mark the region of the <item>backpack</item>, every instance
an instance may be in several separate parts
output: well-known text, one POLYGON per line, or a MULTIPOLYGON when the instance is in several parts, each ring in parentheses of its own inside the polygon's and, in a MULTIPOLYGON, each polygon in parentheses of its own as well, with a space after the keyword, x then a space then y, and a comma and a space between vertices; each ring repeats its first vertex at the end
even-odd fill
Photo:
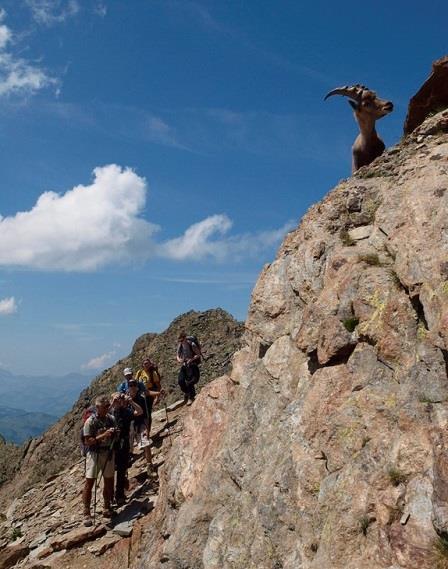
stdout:
POLYGON ((196 335, 190 335, 186 337, 187 342, 191 345, 191 344, 195 344, 199 351, 199 355, 200 357, 198 361, 195 363, 200 364, 203 356, 202 351, 201 345, 196 335))

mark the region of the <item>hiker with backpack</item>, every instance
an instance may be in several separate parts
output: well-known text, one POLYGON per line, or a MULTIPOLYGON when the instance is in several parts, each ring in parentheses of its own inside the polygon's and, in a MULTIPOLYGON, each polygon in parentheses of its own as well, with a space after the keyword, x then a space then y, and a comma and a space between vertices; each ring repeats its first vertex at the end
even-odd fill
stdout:
POLYGON ((95 503, 96 501, 96 485, 103 479, 103 492, 104 506, 103 513, 104 517, 112 517, 111 504, 113 496, 114 478, 114 454, 113 445, 118 431, 115 419, 109 412, 110 404, 109 398, 105 396, 98 396, 95 401, 95 409, 86 420, 83 427, 82 441, 86 448, 86 460, 85 481, 83 490, 84 526, 91 526, 93 522, 90 511, 92 491, 95 484, 95 503))
POLYGON ((150 358, 145 358, 142 363, 142 369, 138 370, 136 376, 136 380, 142 382, 146 390, 145 398, 146 414, 146 419, 148 434, 150 433, 152 420, 151 418, 153 406, 157 404, 163 393, 161 385, 161 378, 156 365, 150 358))
POLYGON ((129 467, 130 453, 130 432, 132 421, 143 415, 143 410, 141 406, 133 400, 129 395, 117 392, 112 397, 112 412, 119 430, 115 442, 115 467, 116 471, 115 500, 117 506, 122 506, 125 502, 125 487, 127 484, 127 471, 129 467))
POLYGON ((195 384, 199 382, 200 374, 199 365, 201 361, 201 348, 199 342, 195 336, 188 336, 183 330, 178 337, 178 345, 176 353, 176 358, 178 362, 182 364, 178 377, 178 383, 184 395, 184 403, 190 406, 196 397, 195 384))

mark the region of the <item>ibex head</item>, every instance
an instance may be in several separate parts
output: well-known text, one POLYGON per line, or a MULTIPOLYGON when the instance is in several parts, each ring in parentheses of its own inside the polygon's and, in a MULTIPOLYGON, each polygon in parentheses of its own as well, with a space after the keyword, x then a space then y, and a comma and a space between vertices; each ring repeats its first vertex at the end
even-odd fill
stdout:
POLYGON ((375 92, 370 90, 366 87, 360 84, 352 86, 346 86, 334 89, 325 96, 325 100, 331 96, 336 95, 342 95, 349 98, 349 103, 355 111, 355 115, 365 115, 370 117, 374 120, 377 120, 393 111, 393 102, 383 100, 378 97, 375 92))
POLYGON ((353 146, 353 159, 352 170, 353 172, 362 166, 369 164, 384 151, 385 146, 383 142, 378 136, 375 129, 375 122, 379 119, 393 111, 393 103, 382 99, 378 98, 375 92, 362 85, 357 84, 353 86, 346 86, 334 89, 325 96, 325 100, 329 97, 335 95, 342 95, 349 98, 349 103, 353 109, 357 121, 360 129, 360 133, 353 146))

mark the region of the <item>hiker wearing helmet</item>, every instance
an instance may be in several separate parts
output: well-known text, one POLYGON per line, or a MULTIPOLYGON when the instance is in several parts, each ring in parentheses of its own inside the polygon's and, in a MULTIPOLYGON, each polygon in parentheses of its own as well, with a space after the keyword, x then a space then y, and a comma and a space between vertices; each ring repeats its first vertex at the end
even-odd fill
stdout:
POLYGON ((119 432, 115 442, 115 460, 116 476, 115 499, 117 506, 123 505, 125 501, 125 489, 127 478, 127 471, 129 466, 130 452, 130 440, 129 440, 131 424, 134 419, 143 415, 143 410, 137 403, 133 401, 129 395, 117 392, 112 397, 112 412, 117 424, 119 432))
MULTIPOLYGON (((117 392, 125 394, 128 392, 128 387, 129 381, 134 379, 133 376, 133 372, 132 368, 127 367, 123 369, 124 381, 117 385, 117 392)), ((140 394, 144 395, 146 391, 144 384, 140 380, 138 383, 138 390, 140 394)))
MULTIPOLYGON (((107 396, 99 396, 95 401, 96 412, 89 417, 84 424, 83 431, 84 440, 87 447, 85 480, 83 492, 84 518, 84 525, 91 526, 92 522, 90 509, 93 487, 103 479, 103 493, 104 505, 103 516, 112 517, 111 504, 113 495, 114 477, 114 456, 113 445, 117 432, 117 426, 114 417, 109 414, 110 402, 107 396)), ((96 500, 96 485, 95 487, 95 502, 96 500)))
POLYGON ((178 337, 178 345, 176 355, 177 361, 182 364, 178 377, 178 383, 184 395, 184 402, 189 406, 194 400, 196 395, 195 384, 199 381, 200 373, 198 365, 201 360, 201 352, 199 347, 185 332, 181 332, 178 337))

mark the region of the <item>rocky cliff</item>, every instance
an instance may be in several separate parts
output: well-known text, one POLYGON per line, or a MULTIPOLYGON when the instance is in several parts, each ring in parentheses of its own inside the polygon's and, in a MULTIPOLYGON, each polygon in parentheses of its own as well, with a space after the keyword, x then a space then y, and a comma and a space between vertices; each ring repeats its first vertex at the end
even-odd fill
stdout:
POLYGON ((264 268, 252 296, 244 347, 234 356, 232 372, 205 387, 187 417, 162 474, 159 502, 141 538, 139 557, 134 567, 149 569, 318 569, 448 568, 448 110, 426 119, 419 128, 373 163, 341 183, 306 214, 298 228, 286 237, 274 262, 264 268))
POLYGON ((0 468, 0 484, 9 479, 0 489, 0 504, 8 504, 14 496, 18 496, 33 485, 54 475, 79 458, 79 438, 80 420, 84 409, 90 405, 99 394, 110 394, 123 379, 122 373, 125 366, 140 369, 143 358, 149 355, 158 363, 164 389, 168 392, 164 402, 168 405, 180 397, 180 390, 177 384, 178 365, 175 359, 175 352, 179 330, 184 330, 197 336, 203 345, 206 355, 201 366, 201 378, 199 387, 229 369, 231 356, 240 347, 244 326, 222 309, 213 309, 203 312, 191 311, 176 318, 165 331, 159 334, 145 334, 136 340, 130 355, 121 360, 98 376, 87 389, 83 391, 71 411, 64 416, 41 437, 30 440, 20 451, 9 445, 0 445, 0 460, 5 462, 5 466, 0 468))

